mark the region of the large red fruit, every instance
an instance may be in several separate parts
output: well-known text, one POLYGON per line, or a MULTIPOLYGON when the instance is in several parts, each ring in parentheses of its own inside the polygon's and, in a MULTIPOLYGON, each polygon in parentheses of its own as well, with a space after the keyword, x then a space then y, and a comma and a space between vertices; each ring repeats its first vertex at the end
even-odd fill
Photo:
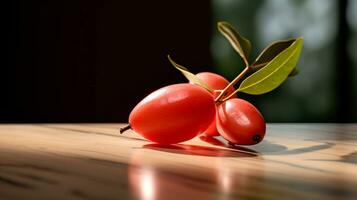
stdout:
MULTIPOLYGON (((197 76, 197 77, 206 83, 207 83, 210 88, 214 90, 223 90, 228 84, 229 86, 229 81, 227 80, 222 76, 214 73, 208 72, 202 72, 195 75, 197 76)), ((208 128, 203 134, 207 136, 218 136, 219 134, 216 127, 216 120, 214 119, 208 128)), ((231 93, 235 91, 234 87, 230 86, 228 90, 227 89, 227 93, 231 93)), ((219 92, 214 93, 214 95, 215 99, 219 94, 219 92)), ((235 97, 236 97, 236 95, 232 96, 235 97)))
POLYGON ((215 105, 213 95, 201 87, 188 83, 186 84, 177 84, 164 87, 155 91, 142 100, 132 111, 129 117, 129 122, 132 129, 147 139, 154 142, 162 144, 170 144, 179 143, 190 139, 207 129, 207 128, 213 120, 215 116, 215 105))
POLYGON ((234 98, 226 101, 219 105, 217 109, 217 114, 216 118, 217 122, 217 128, 220 135, 230 142, 234 144, 245 145, 253 145, 259 143, 264 138, 266 130, 266 126, 265 121, 258 109, 248 102, 244 100, 236 98, 234 98))

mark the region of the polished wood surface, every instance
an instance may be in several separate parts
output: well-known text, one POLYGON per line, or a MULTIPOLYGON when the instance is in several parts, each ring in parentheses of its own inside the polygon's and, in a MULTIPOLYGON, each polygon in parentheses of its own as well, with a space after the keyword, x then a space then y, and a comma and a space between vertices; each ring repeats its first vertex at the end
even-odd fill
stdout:
POLYGON ((357 124, 268 124, 267 136, 261 144, 249 147, 230 147, 222 139, 197 138, 179 145, 163 146, 150 143, 131 131, 120 136, 118 128, 124 124, 27 124, 23 125, 0 125, 0 199, 142 199, 146 200, 161 199, 322 199, 357 199, 357 124))

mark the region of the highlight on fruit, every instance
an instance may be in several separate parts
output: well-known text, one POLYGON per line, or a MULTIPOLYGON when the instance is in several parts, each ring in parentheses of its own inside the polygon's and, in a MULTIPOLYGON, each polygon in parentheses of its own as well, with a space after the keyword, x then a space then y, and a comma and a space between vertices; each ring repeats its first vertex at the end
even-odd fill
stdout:
POLYGON ((240 99, 237 93, 241 92, 252 95, 261 95, 272 91, 282 84, 288 78, 297 75, 299 71, 296 67, 303 44, 303 38, 299 37, 276 41, 266 47, 253 62, 249 58, 252 46, 249 40, 242 36, 230 23, 222 21, 217 23, 218 30, 226 39, 242 60, 245 66, 243 71, 230 82, 221 75, 210 72, 191 73, 187 68, 175 62, 168 56, 169 62, 187 78, 188 82, 171 85, 158 89, 146 97, 134 107, 129 116, 129 125, 120 128, 120 134, 130 129, 152 142, 166 145, 184 142, 200 135, 207 137, 223 137, 230 145, 255 145, 262 141, 266 133, 266 123, 263 116, 255 106, 246 100, 240 99))

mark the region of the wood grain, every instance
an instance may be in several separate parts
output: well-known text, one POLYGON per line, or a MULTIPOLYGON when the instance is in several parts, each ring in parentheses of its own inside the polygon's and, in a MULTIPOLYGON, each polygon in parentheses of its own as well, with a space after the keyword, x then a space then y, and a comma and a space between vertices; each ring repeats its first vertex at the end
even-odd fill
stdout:
POLYGON ((267 136, 261 144, 250 147, 229 147, 222 139, 197 138, 179 145, 163 146, 150 143, 133 132, 120 135, 117 129, 124 124, 19 124, 15 125, 0 125, 0 199, 142 199, 146 200, 161 199, 324 199, 357 199, 357 124, 268 124, 267 136))

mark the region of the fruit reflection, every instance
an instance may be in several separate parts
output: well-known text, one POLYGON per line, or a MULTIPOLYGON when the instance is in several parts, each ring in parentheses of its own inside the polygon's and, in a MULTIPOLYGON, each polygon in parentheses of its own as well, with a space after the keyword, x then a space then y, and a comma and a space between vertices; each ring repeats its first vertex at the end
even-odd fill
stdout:
MULTIPOLYGON (((239 157, 242 155, 237 153, 237 157, 231 157, 228 159, 224 156, 211 156, 208 158, 188 153, 179 153, 182 151, 197 150, 200 146, 193 148, 193 144, 188 148, 184 148, 177 145, 173 145, 176 151, 168 151, 168 153, 156 151, 152 149, 136 149, 133 153, 128 171, 128 176, 129 184, 133 199, 141 199, 145 200, 160 199, 213 199, 219 197, 221 200, 227 198, 232 199, 254 195, 248 192, 257 187, 257 177, 263 176, 262 171, 249 168, 245 161, 251 157, 239 157), (190 159, 193 163, 186 163, 190 159)), ((253 158, 257 165, 264 165, 263 160, 258 156, 253 158)), ((172 145, 164 147, 169 149, 172 145)))
POLYGON ((137 193, 140 195, 140 199, 147 200, 151 200, 155 199, 155 185, 154 174, 153 170, 152 170, 148 168, 144 168, 137 171, 133 174, 133 172, 129 173, 132 175, 130 176, 139 176, 137 177, 131 177, 135 179, 139 178, 140 180, 134 182, 137 182, 139 191, 137 193))
POLYGON ((264 182, 264 171, 260 170, 264 168, 264 160, 260 160, 255 165, 263 165, 261 169, 255 168, 244 163, 233 163, 232 161, 220 158, 215 162, 215 168, 220 170, 216 170, 216 179, 221 195, 220 199, 264 199, 264 193, 256 192, 264 190, 262 182, 264 182))
POLYGON ((150 200, 157 199, 190 199, 194 196, 194 199, 206 199, 210 196, 206 192, 200 191, 193 187, 188 186, 192 182, 196 182, 194 174, 191 178, 186 175, 189 172, 175 168, 169 168, 173 164, 166 160, 168 159, 162 160, 158 157, 153 156, 153 150, 143 149, 138 150, 135 150, 131 158, 130 165, 128 171, 128 179, 132 197, 134 199, 150 200))

